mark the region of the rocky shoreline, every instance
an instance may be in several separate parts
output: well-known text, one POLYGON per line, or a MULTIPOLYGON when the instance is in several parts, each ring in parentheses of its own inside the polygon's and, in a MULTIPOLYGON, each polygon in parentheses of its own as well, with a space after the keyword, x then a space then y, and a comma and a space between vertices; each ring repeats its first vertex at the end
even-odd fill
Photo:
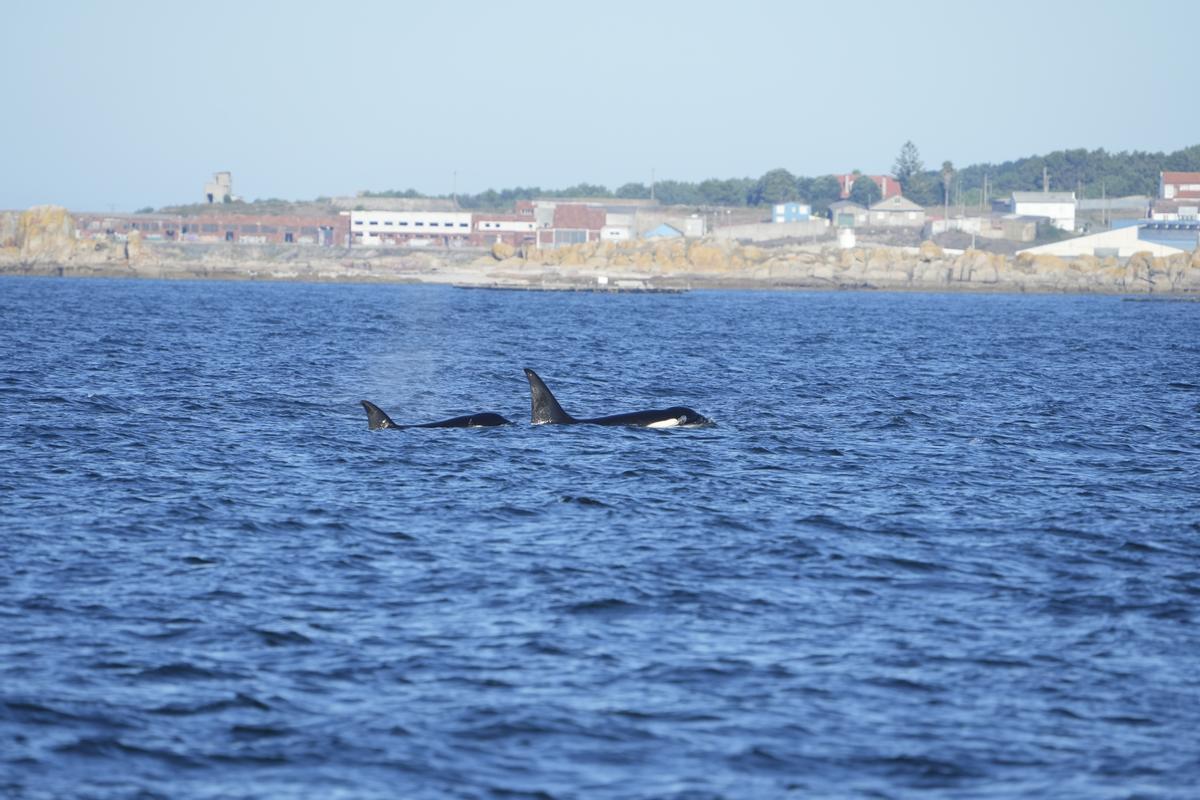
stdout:
POLYGON ((409 251, 344 249, 297 245, 223 245, 144 242, 134 235, 126 241, 75 239, 73 221, 63 208, 39 207, 0 221, 0 274, 193 279, 416 283, 446 284, 482 288, 621 291, 712 289, 882 290, 1200 295, 1200 251, 1160 259, 1141 252, 1126 260, 1022 255, 1015 258, 976 250, 946 251, 928 240, 918 248, 869 246, 841 249, 831 245, 801 244, 760 247, 713 239, 590 243, 550 250, 519 251, 499 243, 489 251, 467 250, 409 251))

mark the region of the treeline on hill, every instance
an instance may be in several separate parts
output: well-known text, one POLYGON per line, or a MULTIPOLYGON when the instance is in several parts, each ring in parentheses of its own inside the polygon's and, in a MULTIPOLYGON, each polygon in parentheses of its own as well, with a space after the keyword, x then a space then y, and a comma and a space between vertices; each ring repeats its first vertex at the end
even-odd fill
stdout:
MULTIPOLYGON (((976 164, 958 170, 947 160, 937 169, 926 169, 915 144, 905 142, 892 168, 907 197, 924 206, 935 206, 947 201, 954 205, 979 205, 986 175, 989 198, 1005 197, 1014 191, 1042 190, 1043 170, 1049 174, 1050 190, 1075 191, 1088 198, 1157 194, 1160 171, 1200 171, 1200 144, 1168 154, 1136 151, 1113 153, 1102 150, 1070 149, 996 164, 976 164)), ((840 182, 832 175, 812 177, 796 176, 784 168, 774 169, 757 178, 708 179, 697 183, 670 180, 654 182, 653 197, 665 205, 758 207, 791 201, 808 202, 819 215, 840 198, 840 182)), ((603 186, 584 183, 558 190, 523 187, 456 196, 459 207, 471 210, 498 210, 511 208, 516 200, 540 198, 595 198, 650 199, 651 187, 642 183, 628 183, 613 191, 603 186)), ((879 199, 879 190, 873 181, 865 178, 854 182, 851 199, 866 205, 879 199)), ((414 189, 402 191, 366 192, 367 197, 425 197, 414 189)))

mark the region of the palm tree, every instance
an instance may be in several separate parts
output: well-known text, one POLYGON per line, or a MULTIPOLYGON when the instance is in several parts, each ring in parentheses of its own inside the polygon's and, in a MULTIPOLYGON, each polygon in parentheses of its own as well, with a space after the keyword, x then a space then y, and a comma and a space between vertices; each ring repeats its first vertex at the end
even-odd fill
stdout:
POLYGON ((944 219, 948 222, 948 205, 949 189, 952 181, 955 174, 955 170, 952 162, 947 160, 942 163, 941 174, 944 190, 944 219))

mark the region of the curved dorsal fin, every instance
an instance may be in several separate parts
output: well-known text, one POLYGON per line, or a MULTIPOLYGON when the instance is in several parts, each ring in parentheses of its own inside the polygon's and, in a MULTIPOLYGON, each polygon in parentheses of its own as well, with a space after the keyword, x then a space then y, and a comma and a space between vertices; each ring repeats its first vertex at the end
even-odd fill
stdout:
POLYGON ((368 401, 360 401, 368 416, 368 426, 371 430, 391 428, 396 428, 401 427, 394 423, 383 410, 368 401))
POLYGON ((576 421, 563 410, 554 396, 538 375, 532 369, 526 368, 524 370, 530 386, 531 396, 531 424, 535 425, 544 424, 562 424, 571 423, 576 421))

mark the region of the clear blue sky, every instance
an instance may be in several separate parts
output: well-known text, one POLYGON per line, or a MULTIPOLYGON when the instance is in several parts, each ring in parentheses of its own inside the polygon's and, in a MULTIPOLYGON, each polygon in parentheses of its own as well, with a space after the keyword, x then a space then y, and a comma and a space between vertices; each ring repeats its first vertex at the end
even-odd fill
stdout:
POLYGON ((804 176, 846 171, 888 172, 904 140, 914 140, 927 166, 1007 160, 1066 148, 1171 151, 1200 142, 1200 109, 1195 84, 1200 2, 921 2, 604 2, 287 2, 107 2, 13 3, 5 9, 3 152, 0 209, 55 202, 77 210, 123 210, 197 200, 212 171, 230 170, 243 197, 301 199, 391 188, 443 193, 467 193, 517 186, 561 188, 583 181, 615 187, 631 181, 757 176, 778 166, 804 176))

